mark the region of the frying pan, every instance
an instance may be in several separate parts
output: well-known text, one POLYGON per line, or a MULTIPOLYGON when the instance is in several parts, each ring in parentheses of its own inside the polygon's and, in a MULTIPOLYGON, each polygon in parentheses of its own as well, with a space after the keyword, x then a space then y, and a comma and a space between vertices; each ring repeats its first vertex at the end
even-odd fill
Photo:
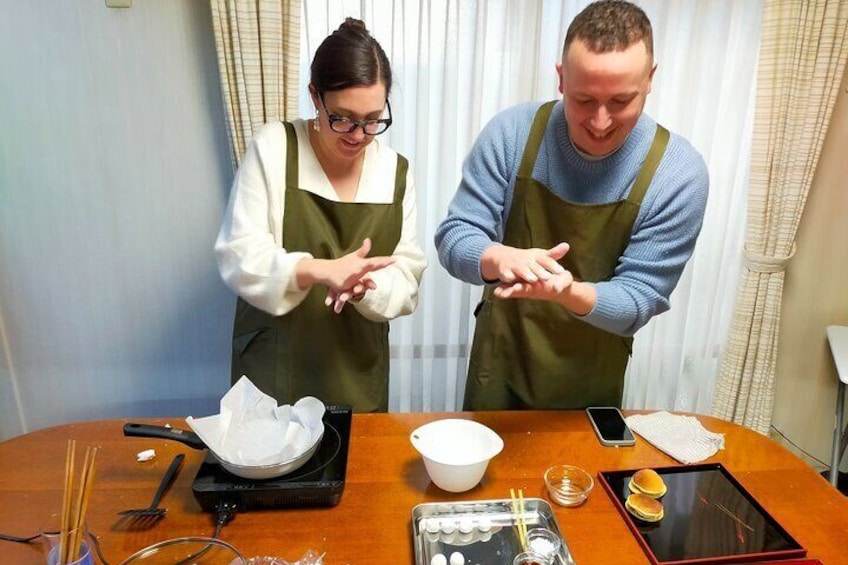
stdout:
POLYGON ((303 453, 297 456, 279 463, 268 465, 243 465, 231 463, 220 456, 205 444, 198 435, 190 431, 159 426, 131 423, 126 423, 124 427, 124 435, 131 437, 141 437, 174 440, 196 449, 207 449, 215 458, 225 470, 239 477, 258 480, 276 478, 297 470, 306 463, 320 446, 323 435, 319 437, 315 444, 303 453))

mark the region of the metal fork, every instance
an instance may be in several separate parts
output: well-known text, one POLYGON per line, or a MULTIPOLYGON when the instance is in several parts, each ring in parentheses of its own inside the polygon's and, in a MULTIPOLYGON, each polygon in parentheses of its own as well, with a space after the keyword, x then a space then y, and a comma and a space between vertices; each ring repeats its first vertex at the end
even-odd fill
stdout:
POLYGON ((135 509, 125 510, 118 513, 120 515, 148 518, 152 520, 157 520, 166 514, 167 509, 163 508, 159 508, 159 504, 165 492, 175 477, 180 466, 185 456, 184 454, 178 454, 173 459, 161 481, 151 504, 148 508, 135 509))

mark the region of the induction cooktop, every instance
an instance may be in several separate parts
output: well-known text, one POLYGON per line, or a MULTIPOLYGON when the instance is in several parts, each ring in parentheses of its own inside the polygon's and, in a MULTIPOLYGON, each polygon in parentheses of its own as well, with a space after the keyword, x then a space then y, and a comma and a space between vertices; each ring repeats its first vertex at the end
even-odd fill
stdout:
POLYGON ((305 465, 291 473, 278 478, 259 480, 238 477, 224 470, 211 454, 207 453, 193 482, 192 489, 195 498, 204 511, 215 512, 220 503, 228 503, 241 512, 253 509, 271 509, 293 507, 317 507, 334 506, 339 503, 344 489, 350 434, 352 410, 347 406, 327 406, 323 419, 325 430, 319 449, 305 465))

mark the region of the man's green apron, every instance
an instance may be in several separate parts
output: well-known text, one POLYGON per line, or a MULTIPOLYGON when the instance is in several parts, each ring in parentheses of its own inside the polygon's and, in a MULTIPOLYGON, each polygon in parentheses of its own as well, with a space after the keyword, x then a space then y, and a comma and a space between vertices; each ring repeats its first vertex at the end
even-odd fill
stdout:
MULTIPOLYGON (((463 406, 467 410, 534 409, 576 409, 594 405, 619 406, 622 398, 624 374, 631 351, 632 339, 614 335, 582 321, 557 304, 538 300, 497 298, 488 287, 478 313, 463 406)), ((520 164, 503 243, 518 248, 550 248, 565 240, 572 248, 560 262, 579 281, 604 281, 610 279, 628 243, 642 200, 667 145, 669 133, 659 125, 652 145, 626 200, 605 204, 580 204, 562 200, 531 176, 537 155, 555 101, 538 109, 520 164)))
MULTIPOLYGON (((339 315, 324 304, 328 288, 318 285, 311 289, 303 302, 286 315, 275 317, 238 299, 233 332, 232 383, 245 375, 264 392, 276 398, 279 403, 291 403, 307 395, 314 396, 328 404, 347 404, 360 412, 387 411, 389 366, 388 322, 374 322, 366 319, 349 303, 339 315)), ((287 136, 286 189, 282 242, 287 249, 308 252, 318 259, 335 259, 356 250, 367 236, 372 240, 371 256, 390 256, 400 240, 403 219, 402 204, 406 186, 407 160, 398 155, 393 204, 354 203, 330 201, 299 187, 297 140, 292 124, 285 123, 287 136)))

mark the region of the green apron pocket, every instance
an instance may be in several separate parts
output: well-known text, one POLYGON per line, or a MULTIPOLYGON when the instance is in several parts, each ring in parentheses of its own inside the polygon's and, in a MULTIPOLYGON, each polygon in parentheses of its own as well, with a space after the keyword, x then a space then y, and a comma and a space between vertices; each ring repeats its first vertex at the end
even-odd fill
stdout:
POLYGON ((233 338, 233 351, 238 357, 242 357, 246 350, 256 337, 268 330, 268 328, 261 328, 233 338))

